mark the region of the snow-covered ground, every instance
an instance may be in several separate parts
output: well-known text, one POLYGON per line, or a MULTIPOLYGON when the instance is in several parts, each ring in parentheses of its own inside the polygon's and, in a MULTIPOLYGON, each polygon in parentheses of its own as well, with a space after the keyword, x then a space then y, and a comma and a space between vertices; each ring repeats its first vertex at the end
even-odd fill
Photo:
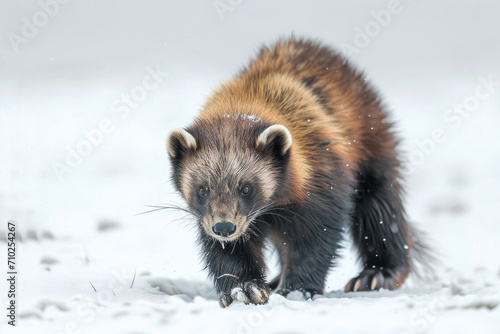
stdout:
MULTIPOLYGON (((1 333, 319 333, 323 332, 400 333, 500 333, 500 222, 496 212, 500 198, 500 41, 499 2, 487 1, 467 4, 454 1, 360 1, 352 2, 302 1, 143 1, 43 1, 3 2, 0 11, 0 268, 1 333), (341 288, 359 269, 348 241, 339 267, 328 276, 328 294, 311 302, 272 296, 267 306, 234 305, 222 310, 202 269, 193 234, 193 223, 176 212, 161 211, 140 215, 149 205, 180 202, 169 181, 169 167, 164 142, 169 129, 189 124, 216 83, 231 77, 252 57, 260 44, 291 33, 317 38, 350 52, 352 61, 366 71, 367 78, 382 92, 402 135, 406 164, 407 208, 410 219, 429 235, 440 259, 435 282, 410 281, 401 290, 344 294, 341 288), (7 325, 6 233, 8 220, 17 222, 18 307, 16 328, 7 325)), ((270 271, 277 271, 271 260, 270 271)))

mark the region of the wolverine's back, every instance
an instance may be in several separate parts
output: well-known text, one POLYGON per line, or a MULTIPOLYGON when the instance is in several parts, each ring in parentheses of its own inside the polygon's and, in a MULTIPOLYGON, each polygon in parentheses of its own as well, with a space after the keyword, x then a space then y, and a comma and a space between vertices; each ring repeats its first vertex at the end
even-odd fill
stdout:
POLYGON ((222 112, 229 115, 251 113, 276 123, 285 125, 290 131, 296 145, 292 150, 292 156, 296 152, 303 177, 307 178, 313 169, 311 164, 316 163, 319 149, 325 149, 329 147, 318 148, 318 141, 327 146, 335 146, 335 152, 351 167, 345 170, 350 175, 362 162, 370 162, 382 155, 395 156, 395 142, 380 101, 373 89, 368 85, 363 75, 352 68, 344 58, 332 50, 313 41, 292 39, 279 42, 272 48, 263 48, 257 58, 238 76, 220 87, 208 101, 200 117, 209 118, 222 112))

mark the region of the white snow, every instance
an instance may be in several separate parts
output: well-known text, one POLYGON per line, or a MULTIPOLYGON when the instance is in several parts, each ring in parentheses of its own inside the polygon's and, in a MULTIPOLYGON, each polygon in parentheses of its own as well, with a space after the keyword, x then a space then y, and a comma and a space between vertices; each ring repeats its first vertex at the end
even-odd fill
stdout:
MULTIPOLYGON (((189 125, 212 90, 243 67, 261 44, 291 33, 314 37, 336 47, 362 41, 356 33, 374 25, 392 2, 372 1, 349 3, 310 1, 224 1, 232 9, 218 13, 214 7, 220 1, 160 2, 107 1, 101 2, 72 1, 63 5, 15 52, 9 41, 9 33, 22 34, 24 16, 30 20, 42 10, 38 1, 6 3, 0 13, 0 248, 1 333, 415 333, 500 333, 500 280, 498 204, 500 200, 500 45, 499 2, 468 4, 451 1, 403 1, 380 31, 373 30, 350 61, 366 70, 366 77, 382 94, 403 139, 407 211, 411 220, 430 237, 440 260, 435 281, 422 283, 413 278, 399 290, 344 294, 341 289, 360 270, 349 241, 337 268, 328 276, 326 295, 305 301, 294 294, 288 299, 273 294, 268 305, 258 306, 236 303, 222 310, 201 263, 195 241, 193 223, 181 211, 163 210, 137 215, 152 209, 146 205, 184 203, 174 194, 165 143, 169 130, 189 125), (7 325, 6 243, 4 237, 9 219, 18 223, 18 308, 16 328, 7 325)), ((270 277, 277 273, 275 253, 270 255, 270 277)))

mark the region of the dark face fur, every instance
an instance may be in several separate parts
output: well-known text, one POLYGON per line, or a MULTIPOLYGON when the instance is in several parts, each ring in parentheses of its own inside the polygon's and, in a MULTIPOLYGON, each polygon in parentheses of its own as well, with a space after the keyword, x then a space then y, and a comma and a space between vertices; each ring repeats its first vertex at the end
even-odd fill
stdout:
POLYGON ((208 122, 199 120, 188 130, 176 130, 171 133, 167 142, 167 146, 172 162, 174 183, 188 204, 191 211, 200 218, 200 222, 206 234, 220 241, 232 241, 241 237, 250 236, 255 219, 275 201, 278 190, 287 172, 287 164, 291 142, 291 136, 288 130, 280 125, 266 126, 258 119, 242 115, 233 115, 208 122))

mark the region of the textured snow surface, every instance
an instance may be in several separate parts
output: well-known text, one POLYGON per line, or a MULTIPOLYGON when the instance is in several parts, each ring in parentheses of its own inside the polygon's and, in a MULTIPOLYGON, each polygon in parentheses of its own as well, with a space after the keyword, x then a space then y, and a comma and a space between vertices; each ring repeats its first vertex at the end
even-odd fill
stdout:
MULTIPOLYGON (((15 51, 8 39, 9 33, 22 34, 24 16, 29 20, 42 9, 38 1, 10 2, 0 10, 0 255, 0 333, 294 333, 500 333, 500 224, 497 212, 500 201, 500 42, 499 3, 492 1, 469 5, 452 1, 401 1, 398 7, 382 1, 339 2, 315 1, 230 1, 142 2, 122 1, 90 2, 75 0, 59 6, 56 13, 15 51), (338 47, 348 44, 359 50, 349 58, 366 72, 366 78, 381 92, 401 135, 406 165, 406 202, 409 219, 429 236, 441 261, 434 282, 420 282, 411 277, 401 290, 345 294, 342 287, 361 270, 348 240, 338 267, 328 276, 327 294, 310 301, 293 294, 287 299, 273 294, 266 306, 236 304, 221 310, 197 252, 193 224, 182 212, 162 210, 140 215, 154 204, 181 203, 171 184, 165 141, 168 131, 189 124, 215 86, 238 72, 262 44, 292 32, 299 36, 311 36, 338 47), (18 315, 16 328, 6 325, 5 234, 8 219, 18 222, 18 315), (365 38, 358 33, 372 28, 365 38)), ((276 274, 275 254, 270 254, 270 275, 276 274)))

